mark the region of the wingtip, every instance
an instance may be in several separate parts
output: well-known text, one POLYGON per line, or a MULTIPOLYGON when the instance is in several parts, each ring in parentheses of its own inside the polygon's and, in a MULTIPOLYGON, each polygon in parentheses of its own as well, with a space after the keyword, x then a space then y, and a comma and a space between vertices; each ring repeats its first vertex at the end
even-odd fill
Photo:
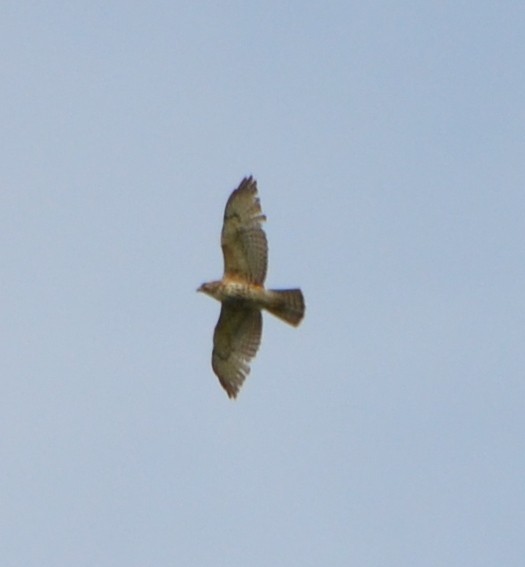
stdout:
POLYGON ((230 400, 234 400, 236 399, 239 392, 239 388, 235 388, 227 387, 225 384, 221 383, 221 384, 226 392, 230 400))
POLYGON ((250 176, 245 176, 241 181, 238 188, 241 189, 241 188, 250 186, 255 188, 256 190, 257 186, 257 182, 252 175, 248 175, 250 176))

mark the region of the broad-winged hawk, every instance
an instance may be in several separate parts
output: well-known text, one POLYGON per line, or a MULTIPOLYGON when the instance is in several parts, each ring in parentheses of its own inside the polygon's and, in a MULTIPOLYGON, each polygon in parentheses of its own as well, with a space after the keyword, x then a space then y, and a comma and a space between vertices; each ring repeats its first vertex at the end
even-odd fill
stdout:
POLYGON ((250 370, 249 364, 259 348, 262 332, 262 319, 261 310, 264 309, 293 326, 297 326, 304 316, 305 306, 301 289, 269 290, 264 288, 267 267, 268 249, 266 236, 261 225, 267 219, 262 212, 258 196, 256 182, 251 176, 242 180, 238 188, 233 191, 226 204, 221 239, 221 243, 224 259, 224 274, 222 280, 202 284, 198 290, 209 295, 222 303, 220 316, 214 332, 212 360, 213 370, 230 398, 235 398, 250 370))

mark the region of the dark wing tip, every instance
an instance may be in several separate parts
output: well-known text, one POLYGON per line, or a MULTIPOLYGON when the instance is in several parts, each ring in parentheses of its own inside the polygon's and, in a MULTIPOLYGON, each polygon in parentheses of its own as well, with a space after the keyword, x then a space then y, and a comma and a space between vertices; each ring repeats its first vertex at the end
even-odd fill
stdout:
POLYGON ((225 389, 229 399, 234 400, 237 398, 237 395, 239 391, 239 389, 225 389))
POLYGON ((232 383, 232 382, 222 378, 222 377, 217 375, 219 379, 220 384, 227 394, 229 399, 235 400, 241 388, 242 384, 232 383))
POLYGON ((251 175, 242 179, 238 187, 232 191, 226 203, 224 214, 225 221, 230 216, 238 216, 238 213, 232 213, 233 202, 239 198, 242 202, 243 194, 251 196, 256 206, 260 209, 260 202, 258 196, 257 182, 251 175))
POLYGON ((257 193, 257 182, 251 174, 250 176, 244 177, 237 188, 233 192, 233 194, 238 193, 245 191, 248 191, 253 193, 257 193))
POLYGON ((255 184, 255 186, 257 182, 254 179, 252 175, 248 175, 250 176, 245 176, 240 183, 239 187, 245 185, 251 184, 255 184))

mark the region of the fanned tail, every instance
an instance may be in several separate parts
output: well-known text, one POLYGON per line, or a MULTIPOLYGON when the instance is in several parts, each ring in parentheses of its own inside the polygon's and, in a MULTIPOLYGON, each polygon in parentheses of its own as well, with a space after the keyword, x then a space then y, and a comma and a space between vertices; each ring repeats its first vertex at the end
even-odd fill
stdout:
POLYGON ((304 316, 305 311, 305 307, 303 295, 300 289, 290 289, 288 290, 270 290, 270 300, 266 308, 271 313, 282 320, 294 326, 298 326, 304 316))

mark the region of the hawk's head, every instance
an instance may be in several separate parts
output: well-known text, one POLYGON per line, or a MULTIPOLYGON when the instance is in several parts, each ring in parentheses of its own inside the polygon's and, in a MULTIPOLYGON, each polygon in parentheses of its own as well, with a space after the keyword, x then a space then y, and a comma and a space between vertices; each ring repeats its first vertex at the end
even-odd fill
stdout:
POLYGON ((197 289, 198 292, 202 292, 207 294, 208 295, 217 299, 217 295, 219 286, 221 285, 221 281, 216 281, 212 282, 204 283, 197 289))

